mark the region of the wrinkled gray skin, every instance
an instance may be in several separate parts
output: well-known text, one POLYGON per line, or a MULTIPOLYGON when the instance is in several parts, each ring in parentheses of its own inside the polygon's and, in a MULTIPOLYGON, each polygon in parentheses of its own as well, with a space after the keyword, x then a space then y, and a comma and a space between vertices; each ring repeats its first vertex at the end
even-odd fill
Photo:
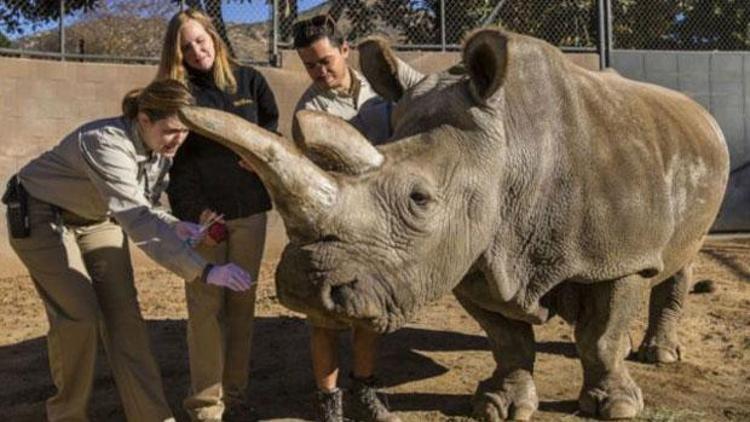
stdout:
POLYGON ((641 392, 623 363, 630 349, 628 328, 650 290, 649 329, 638 354, 648 362, 670 362, 681 358, 676 329, 690 277, 690 264, 718 210, 728 177, 728 151, 717 124, 700 106, 677 92, 624 79, 613 72, 592 72, 573 65, 556 49, 540 40, 487 28, 473 33, 465 43, 463 68, 425 77, 416 87, 404 87, 398 77, 399 64, 385 43, 376 39, 360 45, 363 72, 382 96, 399 101, 393 112, 395 134, 388 144, 373 148, 346 122, 319 112, 299 112, 295 129, 295 144, 219 111, 196 109, 184 110, 183 116, 190 126, 236 150, 261 176, 285 222, 291 240, 277 269, 277 293, 283 304, 297 311, 351 322, 384 334, 402 327, 422 305, 451 291, 488 334, 497 367, 492 377, 480 383, 473 403, 478 418, 528 420, 539 405, 532 377, 535 354, 532 324, 541 324, 557 313, 575 325, 575 337, 585 376, 579 400, 582 411, 607 419, 635 417, 643 407, 641 392))

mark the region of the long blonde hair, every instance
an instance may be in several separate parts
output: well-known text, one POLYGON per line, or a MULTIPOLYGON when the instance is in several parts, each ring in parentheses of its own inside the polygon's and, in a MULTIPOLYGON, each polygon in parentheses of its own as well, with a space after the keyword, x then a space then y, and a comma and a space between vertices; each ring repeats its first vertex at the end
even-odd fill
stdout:
POLYGON ((227 47, 219 35, 210 17, 197 9, 187 9, 173 16, 168 25, 163 44, 159 68, 157 74, 157 79, 174 79, 186 83, 187 81, 186 71, 181 48, 180 30, 185 23, 191 20, 198 22, 210 36, 214 44, 215 58, 212 72, 214 82, 221 91, 236 93, 236 82, 232 70, 233 61, 229 56, 227 47))

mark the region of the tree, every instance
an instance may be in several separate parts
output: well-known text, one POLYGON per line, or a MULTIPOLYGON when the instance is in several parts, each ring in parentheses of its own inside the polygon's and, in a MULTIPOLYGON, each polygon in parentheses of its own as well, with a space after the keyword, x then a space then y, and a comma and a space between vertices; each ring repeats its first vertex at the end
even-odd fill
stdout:
MULTIPOLYGON (((750 50, 750 3, 746 0, 688 0, 666 1, 644 0, 611 0, 613 15, 613 38, 615 48, 630 49, 717 49, 750 50)), ((595 47, 598 40, 598 0, 506 0, 500 8, 495 23, 517 32, 532 35, 560 46, 595 47)), ((468 30, 480 26, 501 0, 485 0, 445 1, 446 11, 441 11, 439 0, 382 0, 373 3, 379 17, 387 24, 397 29, 401 36, 399 41, 412 44, 436 44, 440 42, 441 13, 445 13, 445 31, 447 44, 457 44, 468 30)), ((358 14, 369 8, 358 5, 358 14)))
POLYGON ((438 16, 433 5, 428 2, 421 2, 415 3, 408 0, 393 0, 379 3, 375 6, 377 13, 384 22, 395 29, 401 34, 399 42, 411 44, 431 44, 437 42, 436 31, 439 35, 439 23, 438 16))
MULTIPOLYGON (((24 31, 23 24, 28 23, 35 27, 39 25, 60 19, 60 0, 28 0, 24 1, 10 0, 0 0, 0 22, 4 27, 5 32, 22 34, 24 31)), ((66 0, 65 5, 65 13, 71 13, 77 11, 91 11, 96 7, 100 0, 66 0)))
POLYGON ((565 0, 554 2, 535 0, 523 2, 509 0, 503 5, 498 16, 498 22, 508 29, 540 38, 559 46, 592 47, 596 45, 597 35, 597 17, 596 0, 565 0))
POLYGON ((615 48, 628 49, 667 49, 674 48, 677 43, 673 35, 673 28, 676 17, 684 11, 684 2, 680 1, 658 2, 651 0, 621 0, 613 2, 613 40, 615 48))
POLYGON ((750 4, 745 0, 686 0, 682 13, 674 23, 674 43, 681 48, 700 50, 722 49, 727 50, 750 50, 750 4))
POLYGON ((279 15, 279 39, 289 43, 293 36, 292 29, 294 23, 298 17, 298 4, 297 0, 281 0, 278 2, 280 10, 278 11, 279 15))
MULTIPOLYGON (((66 26, 65 49, 69 53, 78 52, 94 55, 134 57, 158 57, 161 51, 167 21, 176 9, 174 5, 160 0, 110 0, 101 3, 92 11, 76 18, 77 19, 66 26)), ((19 47, 24 49, 46 51, 57 51, 59 47, 59 38, 55 30, 42 32, 16 40, 19 47)))
POLYGON ((0 31, 0 48, 10 48, 12 45, 11 41, 2 33, 0 31))
MULTIPOLYGON (((188 0, 184 3, 189 7, 204 11, 209 16, 210 16, 221 38, 227 46, 231 56, 235 56, 235 52, 232 44, 227 34, 227 29, 223 18, 222 5, 222 0, 188 0)), ((242 3, 246 0, 241 0, 238 2, 242 3)), ((175 1, 179 4, 179 0, 175 1)), ((249 3, 251 0, 247 0, 249 3)))
POLYGON ((348 39, 357 39, 371 34, 376 30, 378 14, 375 7, 371 7, 368 3, 372 3, 371 1, 363 0, 332 0, 330 9, 328 13, 336 22, 340 22, 343 16, 348 23, 348 27, 342 29, 346 34, 348 39))
MULTIPOLYGON (((24 32, 24 27, 29 24, 33 30, 43 24, 55 21, 60 18, 60 0, 29 0, 25 1, 13 0, 0 0, 0 21, 4 26, 6 32, 15 32, 20 34, 24 32)), ((212 18, 219 34, 228 47, 230 54, 234 56, 235 49, 227 33, 227 28, 223 17, 221 0, 185 0, 186 5, 202 11, 212 18)), ((65 13, 83 12, 87 14, 100 9, 112 10, 133 2, 128 0, 65 0, 65 13)), ((126 16, 137 15, 140 9, 131 5, 123 10, 126 16)), ((174 6, 181 4, 180 0, 172 0, 172 11, 176 10, 174 6)), ((235 0, 239 3, 249 3, 253 0, 235 0)))

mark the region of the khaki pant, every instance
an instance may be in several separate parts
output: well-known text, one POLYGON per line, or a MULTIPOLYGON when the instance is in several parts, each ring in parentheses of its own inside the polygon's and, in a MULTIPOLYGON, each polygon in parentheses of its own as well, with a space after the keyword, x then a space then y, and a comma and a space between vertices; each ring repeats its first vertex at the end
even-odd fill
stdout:
POLYGON ((102 339, 128 421, 158 421, 171 420, 171 412, 164 397, 159 370, 150 350, 148 334, 139 309, 126 237, 119 226, 109 221, 83 226, 59 225, 58 213, 49 205, 30 197, 29 204, 31 235, 27 238, 10 240, 10 244, 28 269, 39 294, 44 303, 50 326, 47 338, 50 368, 57 391, 47 402, 47 416, 50 421, 88 421, 87 408, 92 388, 99 335, 102 339))
MULTIPOLYGON (((193 421, 220 420, 226 406, 244 401, 248 378, 255 306, 256 284, 246 292, 236 292, 196 281, 186 282, 186 293, 189 319, 187 337, 189 350, 191 379, 191 394, 183 404, 193 421)), ((227 221, 229 235, 228 240, 212 248, 199 246, 198 251, 209 261, 216 264, 232 262, 249 272, 253 279, 257 281, 266 235, 266 214, 257 214, 246 218, 227 221)))

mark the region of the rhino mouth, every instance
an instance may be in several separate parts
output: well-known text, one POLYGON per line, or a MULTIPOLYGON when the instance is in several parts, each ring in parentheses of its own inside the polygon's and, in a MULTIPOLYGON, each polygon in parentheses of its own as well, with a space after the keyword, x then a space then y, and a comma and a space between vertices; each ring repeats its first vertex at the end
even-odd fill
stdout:
POLYGON ((330 285, 321 292, 323 307, 334 318, 356 325, 365 327, 379 333, 386 333, 394 331, 402 327, 406 321, 396 304, 395 298, 390 294, 388 284, 376 277, 367 276, 356 278, 347 283, 336 285, 330 285))
POLYGON ((386 278, 377 274, 363 274, 357 266, 348 266, 345 260, 324 260, 310 250, 290 245, 285 249, 276 271, 276 288, 281 304, 292 310, 306 314, 351 324, 381 333, 391 332, 403 326, 406 321, 393 286, 386 278))
POLYGON ((295 248, 287 248, 276 271, 276 280, 278 297, 282 305, 295 311, 358 326, 380 333, 392 332, 404 325, 406 321, 402 313, 392 286, 384 278, 373 275, 351 274, 345 275, 342 269, 321 270, 312 264, 313 260, 305 252, 295 248))

